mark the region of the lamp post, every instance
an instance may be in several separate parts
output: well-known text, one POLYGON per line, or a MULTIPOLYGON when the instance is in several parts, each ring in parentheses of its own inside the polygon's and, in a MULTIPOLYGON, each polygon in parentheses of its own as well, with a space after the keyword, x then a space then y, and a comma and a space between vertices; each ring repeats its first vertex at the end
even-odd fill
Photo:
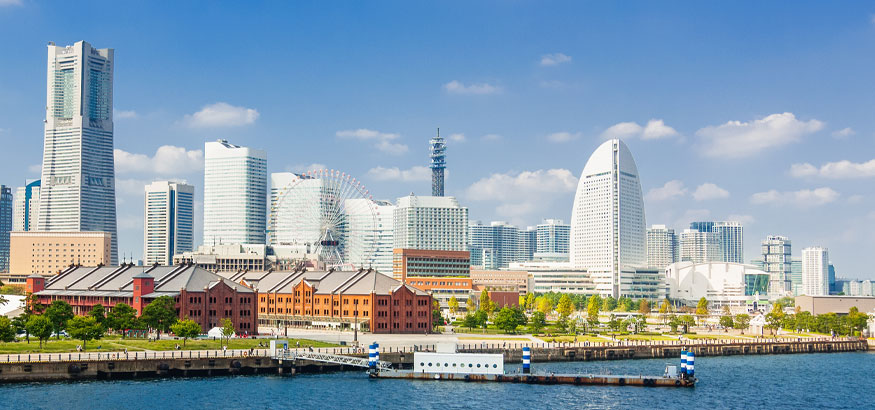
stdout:
POLYGON ((358 346, 357 336, 358 324, 358 320, 357 322, 358 316, 358 311, 354 309, 354 317, 355 321, 354 330, 354 337, 353 344, 354 346, 358 346))

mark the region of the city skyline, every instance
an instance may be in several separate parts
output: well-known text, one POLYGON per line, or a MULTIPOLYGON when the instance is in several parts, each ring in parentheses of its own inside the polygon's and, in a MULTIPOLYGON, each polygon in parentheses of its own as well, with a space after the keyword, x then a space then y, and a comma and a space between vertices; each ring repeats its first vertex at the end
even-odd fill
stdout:
MULTIPOLYGON (((154 179, 186 180, 198 188, 196 198, 203 198, 203 142, 223 138, 245 146, 268 150, 268 173, 307 169, 319 164, 358 176, 379 199, 429 193, 428 140, 440 125, 449 145, 445 192, 470 209, 471 219, 506 220, 522 228, 548 218, 569 219, 574 188, 585 157, 608 136, 621 136, 637 154, 648 224, 664 224, 678 231, 694 220, 739 220, 745 225, 747 260, 759 254, 759 242, 770 235, 786 235, 800 248, 817 244, 828 247, 840 277, 874 278, 865 255, 875 229, 875 214, 871 212, 873 124, 865 109, 872 80, 863 74, 871 65, 874 28, 868 8, 851 3, 840 9, 801 4, 790 12, 796 19, 775 19, 784 9, 762 4, 756 10, 766 19, 749 21, 742 7, 721 10, 720 25, 710 14, 694 21, 682 7, 643 7, 634 12, 604 5, 590 6, 629 25, 629 33, 612 39, 613 30, 576 12, 582 23, 572 29, 559 24, 552 36, 531 25, 521 29, 533 35, 515 47, 501 46, 519 22, 532 21, 533 5, 495 6, 502 14, 494 37, 480 31, 413 33, 412 40, 431 40, 444 35, 448 43, 427 56, 411 51, 406 40, 395 43, 410 61, 410 71, 386 71, 402 57, 391 53, 385 62, 369 56, 375 48, 355 42, 348 27, 362 29, 352 13, 336 12, 338 36, 326 39, 319 20, 291 29, 294 38, 312 34, 325 51, 311 49, 287 35, 281 47, 299 57, 277 56, 256 45, 239 52, 264 62, 259 74, 278 73, 281 66, 302 79, 270 90, 267 80, 240 75, 244 67, 232 62, 219 70, 201 67, 217 63, 217 49, 242 47, 233 30, 194 48, 171 43, 170 36, 192 37, 191 30, 164 33, 109 18, 100 30, 62 21, 60 15, 80 16, 91 10, 47 10, 29 1, 0 8, 0 33, 30 39, 0 46, 20 64, 0 66, 0 142, 16 147, 14 156, 0 166, 4 184, 15 188, 39 176, 43 106, 45 102, 45 42, 67 45, 82 40, 118 51, 119 65, 114 71, 116 169, 120 255, 142 252, 142 188, 154 179), (434 56, 470 62, 456 67, 417 70, 434 56), (701 28, 726 55, 706 50, 689 35, 701 28), (360 75, 349 71, 339 58, 357 56, 365 64, 360 75), (647 57, 649 70, 628 71, 617 66, 647 57), (164 58, 173 74, 152 70, 146 59, 164 58), (647 44, 671 40, 678 50, 648 50, 647 44), (602 35, 577 42, 565 40, 589 31, 605 30, 602 35), (819 61, 830 56, 830 67, 805 68, 799 61, 819 61), (703 56, 698 62, 684 59, 686 49, 703 56), (830 88, 816 84, 823 76, 831 76, 830 88), (292 101, 277 103, 294 89, 292 101), (769 55, 776 44, 781 46, 780 55, 769 55), (356 95, 331 110, 327 106, 356 95), (185 55, 184 65, 169 58, 185 55)), ((276 29, 256 28, 244 21, 247 46, 277 34, 276 29)), ((278 10, 275 15, 305 19, 309 10, 278 10)), ((217 6, 209 13, 218 20, 229 19, 233 11, 217 6)), ((355 12, 375 17, 387 11, 376 4, 355 12)), ((465 20, 486 16, 491 10, 475 5, 465 20)), ((571 21, 548 8, 534 16, 571 21)), ((391 35, 399 29, 368 29, 372 35, 391 35)), ((158 12, 147 5, 130 12, 150 14, 158 12)), ((195 10, 182 10, 175 18, 190 19, 195 10)), ((436 9, 431 19, 447 18, 447 10, 436 9)), ((391 18, 406 10, 398 9, 381 18, 391 18)), ((267 15, 255 6, 251 13, 267 15)))

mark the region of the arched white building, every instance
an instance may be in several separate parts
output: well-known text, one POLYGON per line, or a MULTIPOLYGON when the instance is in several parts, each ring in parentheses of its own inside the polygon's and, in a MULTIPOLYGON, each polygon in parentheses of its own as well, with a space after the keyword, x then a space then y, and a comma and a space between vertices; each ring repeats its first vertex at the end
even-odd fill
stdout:
POLYGON ((712 310, 726 305, 732 307, 744 306, 758 294, 765 296, 768 290, 769 274, 751 265, 736 263, 718 262, 695 263, 686 261, 674 263, 668 266, 665 271, 665 276, 669 291, 669 298, 683 301, 689 305, 694 305, 704 296, 709 302, 709 306, 712 310))
POLYGON ((574 269, 587 269, 599 294, 617 297, 631 293, 636 269, 647 265, 645 215, 642 191, 637 168, 631 153, 625 144, 618 138, 603 142, 591 155, 581 174, 573 205, 571 224, 570 263, 574 269))

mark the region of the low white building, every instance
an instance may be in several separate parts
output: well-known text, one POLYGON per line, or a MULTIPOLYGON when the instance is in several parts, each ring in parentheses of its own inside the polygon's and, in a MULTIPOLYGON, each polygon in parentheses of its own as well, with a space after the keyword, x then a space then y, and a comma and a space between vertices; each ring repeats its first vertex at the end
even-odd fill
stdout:
POLYGON ((745 306, 758 295, 767 294, 769 278, 768 274, 752 265, 724 262, 708 262, 704 263, 678 262, 668 266, 665 271, 665 278, 668 285, 670 298, 680 300, 689 305, 694 305, 704 296, 712 309, 724 306, 737 307, 745 306))

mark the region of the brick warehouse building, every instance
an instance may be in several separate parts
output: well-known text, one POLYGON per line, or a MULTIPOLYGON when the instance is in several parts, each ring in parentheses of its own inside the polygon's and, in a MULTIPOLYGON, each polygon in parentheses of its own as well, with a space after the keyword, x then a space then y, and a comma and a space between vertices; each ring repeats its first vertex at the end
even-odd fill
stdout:
POLYGON ((325 271, 298 269, 294 271, 278 272, 260 272, 228 273, 228 278, 250 286, 257 291, 259 324, 279 328, 287 326, 303 326, 351 328, 358 325, 359 329, 377 333, 423 333, 431 331, 431 311, 432 299, 429 294, 373 270, 343 271, 325 271))
POLYGON ((251 289, 196 266, 188 265, 140 267, 126 264, 120 266, 104 267, 89 267, 71 266, 55 276, 48 278, 33 274, 27 278, 26 291, 35 295, 39 303, 47 305, 56 300, 63 300, 71 305, 75 315, 86 315, 97 303, 109 310, 118 303, 125 303, 131 306, 141 315, 144 307, 158 296, 169 296, 174 298, 178 317, 191 319, 199 323, 204 332, 219 325, 221 319, 230 318, 238 334, 257 333, 258 314, 255 292, 251 289))

